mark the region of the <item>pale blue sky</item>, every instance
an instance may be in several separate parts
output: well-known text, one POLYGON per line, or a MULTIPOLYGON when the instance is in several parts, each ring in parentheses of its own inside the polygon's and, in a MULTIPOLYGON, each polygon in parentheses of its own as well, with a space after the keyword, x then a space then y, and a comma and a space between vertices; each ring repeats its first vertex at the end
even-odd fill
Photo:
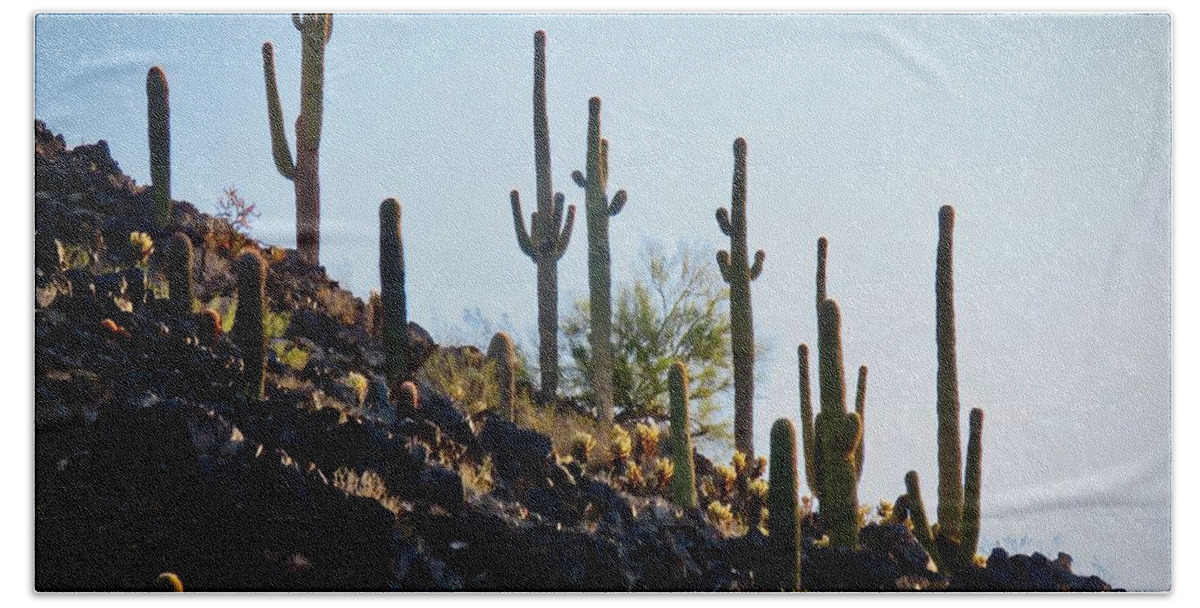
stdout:
MULTIPOLYGON (((534 266, 516 247, 506 193, 514 187, 533 197, 531 33, 548 30, 548 88, 555 187, 579 205, 583 195, 568 176, 583 164, 587 99, 602 96, 605 135, 611 140, 610 185, 628 189, 630 204, 611 224, 616 282, 641 269, 643 242, 725 247, 712 212, 729 201, 733 138, 749 140, 749 242, 769 254, 762 277, 753 284, 756 330, 768 353, 759 365, 756 422, 761 451, 774 418, 796 415, 795 344, 814 341, 813 277, 816 237, 831 238, 829 293, 842 305, 847 366, 871 365, 863 500, 896 497, 908 468, 934 479, 933 270, 937 208, 948 202, 957 205, 956 275, 962 405, 986 409, 984 547, 1029 535, 1033 550, 1071 552, 1080 571, 1102 566, 1114 583, 1132 588, 1164 588, 1170 582, 1171 140, 1171 21, 1166 15, 424 15, 337 15, 327 54, 326 109, 322 147, 323 259, 332 275, 360 295, 377 286, 377 207, 391 195, 404 203, 410 318, 435 329, 457 322, 464 307, 511 318, 519 337, 533 347, 534 266)), ((225 186, 233 185, 264 211, 254 235, 287 247, 293 243, 293 191, 271 163, 260 58, 260 43, 273 39, 287 125, 297 112, 299 36, 285 15, 142 16, 40 16, 36 23, 35 113, 74 145, 106 138, 124 171, 148 182, 144 81, 149 66, 163 65, 171 84, 174 195, 209 211, 225 186)), ((563 309, 586 292, 585 231, 580 225, 560 266, 563 309)))

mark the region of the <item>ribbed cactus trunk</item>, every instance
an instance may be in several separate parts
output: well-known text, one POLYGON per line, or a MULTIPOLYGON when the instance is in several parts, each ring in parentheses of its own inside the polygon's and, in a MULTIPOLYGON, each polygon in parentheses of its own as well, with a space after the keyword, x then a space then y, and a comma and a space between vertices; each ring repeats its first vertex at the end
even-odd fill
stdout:
POLYGON ((753 418, 754 378, 754 338, 750 290, 750 282, 758 277, 762 270, 765 254, 761 249, 756 252, 753 265, 749 263, 746 229, 746 164, 747 146, 745 138, 738 138, 734 144, 734 167, 731 209, 718 208, 716 216, 721 231, 730 237, 730 250, 717 253, 718 265, 723 279, 729 284, 730 296, 731 346, 734 370, 734 430, 735 448, 749 456, 754 455, 753 418))
POLYGON ((181 232, 177 232, 172 235, 167 247, 164 268, 169 290, 169 304, 172 311, 176 314, 186 314, 192 311, 193 262, 194 256, 191 240, 181 232))
POLYGON ((254 250, 241 255, 236 264, 238 303, 234 324, 231 332, 233 340, 242 353, 244 367, 243 374, 244 393, 248 399, 255 400, 262 398, 265 386, 266 341, 264 333, 263 319, 266 308, 266 293, 265 288, 267 269, 266 261, 254 250))
POLYGON ((959 400, 956 363, 956 336, 953 289, 953 243, 954 209, 950 206, 943 206, 940 211, 935 284, 936 306, 937 384, 938 450, 939 475, 938 492, 938 518, 942 535, 948 538, 960 538, 963 502, 962 470, 959 423, 959 400))
POLYGON ((515 403, 516 389, 515 346, 511 337, 506 332, 497 332, 488 346, 487 357, 494 362, 499 396, 498 408, 508 416, 510 421, 515 422, 517 417, 515 403))
POLYGON ((304 259, 314 264, 319 264, 320 216, 319 149, 323 118, 323 94, 325 51, 332 29, 332 14, 292 14, 293 24, 301 34, 301 109, 295 123, 296 137, 296 159, 293 163, 284 128, 275 72, 272 43, 264 43, 262 50, 273 155, 278 170, 286 178, 293 181, 296 201, 296 232, 297 250, 304 259))
POLYGON ((572 175, 577 184, 585 189, 585 204, 588 233, 588 250, 590 331, 589 335, 590 357, 588 363, 589 373, 599 413, 605 429, 612 424, 613 417, 613 348, 612 344, 611 263, 609 239, 609 219, 621 211, 627 199, 625 190, 618 191, 610 203, 607 194, 608 164, 608 141, 601 136, 601 123, 600 119, 601 99, 593 96, 589 101, 589 113, 586 164, 586 176, 577 170, 572 175))
POLYGON ((978 542, 981 517, 982 445, 983 410, 974 407, 970 412, 965 477, 963 472, 959 426, 959 397, 958 393, 952 255, 955 212, 953 206, 942 206, 939 215, 939 232, 935 280, 937 353, 938 357, 937 392, 939 481, 938 486, 938 520, 936 533, 930 526, 920 494, 919 477, 914 470, 906 475, 906 502, 913 520, 914 535, 935 561, 940 571, 951 572, 967 567, 974 557, 978 542))
POLYGON ((161 67, 155 66, 148 71, 146 84, 148 107, 148 132, 150 159, 151 185, 151 195, 154 221, 159 227, 164 226, 169 222, 171 215, 171 180, 170 149, 169 90, 165 73, 161 67))
POLYGON ((768 544, 769 558, 765 568, 764 587, 769 591, 801 591, 802 540, 799 522, 798 487, 798 477, 794 426, 788 419, 780 418, 773 425, 771 431, 768 507, 768 523, 769 529, 768 544))
POLYGON ((821 411, 816 417, 815 423, 821 468, 820 513, 826 525, 831 543, 836 546, 853 547, 857 546, 857 467, 853 458, 862 439, 862 426, 857 414, 846 410, 846 392, 840 331, 841 322, 840 311, 835 301, 827 299, 821 303, 819 334, 819 363, 821 411))
POLYGON ((535 33, 533 106, 537 211, 532 214, 529 231, 526 230, 518 190, 510 192, 510 200, 519 248, 536 263, 537 271, 540 385, 540 398, 544 403, 556 399, 559 377, 558 354, 558 286, 557 263, 565 253, 570 237, 576 210, 574 204, 568 207, 564 218, 564 196, 560 193, 553 193, 551 174, 549 134, 545 86, 545 53, 546 33, 540 30, 535 33))
POLYGON ((383 337, 386 375, 389 383, 398 383, 409 379, 411 373, 409 357, 407 308, 400 204, 393 198, 388 198, 381 204, 379 212, 379 262, 383 319, 383 337))
POLYGON ((698 501, 695 480, 695 467, 691 437, 689 383, 687 368, 683 362, 675 361, 669 372, 668 379, 670 406, 670 454, 675 468, 671 483, 672 500, 679 506, 693 509, 698 507, 698 501))

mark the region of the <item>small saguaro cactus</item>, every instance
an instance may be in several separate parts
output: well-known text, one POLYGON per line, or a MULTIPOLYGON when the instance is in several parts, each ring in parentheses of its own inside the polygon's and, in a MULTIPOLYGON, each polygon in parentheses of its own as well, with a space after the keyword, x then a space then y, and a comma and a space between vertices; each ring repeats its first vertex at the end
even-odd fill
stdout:
POLYGON ((691 437, 689 393, 689 382, 687 368, 683 362, 677 360, 670 369, 668 378, 670 401, 670 455, 674 465, 675 473, 672 479, 671 493, 672 499, 679 506, 691 509, 697 508, 698 502, 695 480, 695 467, 691 437))
POLYGON ((395 198, 388 198, 381 204, 379 213, 380 223, 380 254, 379 261, 383 318, 383 337, 386 372, 389 383, 406 381, 414 370, 409 369, 409 342, 401 218, 401 207, 395 198))
POLYGON ((731 209, 719 208, 715 215, 721 231, 730 238, 730 250, 717 252, 718 267, 723 278, 729 285, 732 353, 734 372, 734 424, 735 448, 751 457, 754 453, 753 428, 754 367, 754 337, 751 305, 750 282, 758 278, 762 270, 766 254, 761 250, 756 251, 752 265, 748 257, 746 225, 746 165, 747 145, 745 138, 738 138, 734 143, 734 167, 731 209))
POLYGON ((265 386, 266 341, 263 322, 266 305, 266 294, 265 287, 267 271, 267 264, 257 251, 249 251, 238 259, 235 270, 237 283, 238 303, 233 326, 231 330, 232 339, 241 351, 244 364, 243 379, 244 392, 248 399, 255 400, 262 398, 265 386))
POLYGON ((297 250, 301 257, 313 264, 319 264, 320 198, 319 173, 319 149, 323 117, 323 96, 325 49, 331 35, 333 18, 331 14, 292 14, 293 24, 301 35, 301 109, 295 123, 296 137, 296 157, 293 161, 285 130, 274 64, 274 45, 266 41, 262 47, 264 74, 273 156, 278 171, 294 184, 296 211, 296 234, 297 250))
POLYGON ((546 33, 541 29, 535 33, 533 109, 537 211, 532 214, 529 229, 526 230, 518 191, 514 189, 510 194, 510 202, 518 244, 521 250, 534 261, 537 269, 540 387, 540 399, 544 402, 552 401, 556 397, 559 377, 558 354, 558 283, 557 264, 567 250, 574 222, 576 210, 574 205, 567 206, 564 218, 565 197, 560 193, 553 193, 545 79, 546 64, 545 57, 546 33))
POLYGON ((612 340, 611 265, 609 241, 609 218, 617 215, 627 202, 626 190, 619 190, 610 201, 607 194, 608 168, 608 140, 602 137, 600 116, 601 100, 598 96, 589 99, 589 112, 586 163, 586 176, 578 170, 571 174, 577 185, 585 189, 585 204, 588 234, 589 301, 590 321, 589 345, 591 350, 588 366, 602 425, 610 426, 613 418, 613 351, 612 340))
POLYGON ((148 71, 146 84, 148 107, 148 128, 151 178, 151 197, 153 205, 153 216, 157 225, 165 226, 171 218, 171 187, 169 93, 168 85, 165 73, 161 67, 155 66, 148 71))
POLYGON ((798 478, 794 427, 788 419, 780 418, 773 425, 771 431, 768 508, 768 556, 764 584, 768 591, 801 591, 801 580, 802 549, 798 497, 798 478))
POLYGON ((171 310, 177 314, 191 313, 193 305, 192 298, 193 272, 193 247, 191 241, 187 235, 181 232, 177 232, 172 235, 167 247, 164 268, 169 290, 169 302, 171 310))
POLYGON ((956 340, 953 283, 953 235, 955 209, 948 205, 940 209, 935 285, 936 312, 938 448, 939 477, 938 490, 938 520, 936 529, 931 529, 920 497, 919 478, 914 470, 906 475, 907 503, 914 522, 914 534, 930 554, 940 570, 951 572, 964 568, 973 560, 978 541, 981 511, 982 440, 983 410, 974 407, 970 413, 965 480, 963 471, 959 426, 959 397, 957 375, 956 340))
POLYGON ((515 400, 516 392, 516 373, 515 366, 516 358, 514 342, 506 332, 497 332, 492 339, 487 350, 487 357, 495 363, 499 399, 498 408, 508 416, 510 421, 515 422, 516 418, 515 400))

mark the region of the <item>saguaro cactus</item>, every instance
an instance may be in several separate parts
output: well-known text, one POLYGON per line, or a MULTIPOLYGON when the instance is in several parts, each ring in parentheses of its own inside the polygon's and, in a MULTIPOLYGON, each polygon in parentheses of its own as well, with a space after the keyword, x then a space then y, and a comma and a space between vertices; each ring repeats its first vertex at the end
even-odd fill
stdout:
POLYGON ((298 253, 310 263, 319 264, 320 199, 319 172, 319 148, 323 117, 323 95, 325 48, 332 34, 332 14, 292 14, 293 24, 301 35, 301 109, 295 123, 296 137, 296 156, 293 162, 284 127, 274 64, 274 48, 271 42, 263 43, 262 50, 265 82, 274 161, 279 172, 294 183, 296 206, 296 239, 298 253))
POLYGON ((151 194, 154 220, 160 226, 165 226, 171 217, 170 123, 169 116, 169 90, 165 73, 161 67, 155 66, 148 71, 146 84, 148 107, 148 131, 150 158, 151 184, 151 194))
POLYGON ((970 412, 965 480, 963 471, 959 427, 959 400, 957 376, 955 316, 953 298, 953 232, 955 213, 953 206, 942 206, 939 215, 939 232, 935 286, 936 308, 936 333, 938 360, 937 389, 939 481, 938 488, 938 522, 936 530, 930 528, 920 495, 919 478, 914 470, 906 475, 907 502, 914 525, 914 533, 942 571, 952 572, 967 566, 974 557, 978 541, 981 512, 982 439, 983 410, 975 408, 970 412))
POLYGON ((193 260, 193 246, 188 236, 181 232, 176 232, 171 238, 167 247, 164 267, 169 289, 169 301, 172 311, 178 314, 190 313, 192 308, 193 260))
POLYGON ((545 31, 539 30, 535 34, 533 106, 537 211, 532 214, 529 230, 526 230, 518 190, 511 190, 510 200, 519 249, 533 260, 537 268, 539 347, 539 364, 541 377, 540 398, 544 401, 553 400, 557 393, 559 375, 558 358, 558 292, 557 263, 565 253, 571 235, 576 209, 574 205, 567 206, 564 220, 565 197, 560 193, 553 193, 545 81, 545 31))
POLYGON ((487 357, 495 362, 496 374, 499 396, 499 409, 507 414, 512 422, 516 421, 515 399, 516 393, 516 373, 515 366, 516 358, 514 342, 506 332, 497 332, 488 346, 487 357))
POLYGON ((768 545, 769 555, 764 583, 767 590, 801 591, 802 546, 799 519, 798 490, 798 478, 794 427, 788 419, 780 418, 773 425, 771 431, 768 507, 768 524, 769 528, 768 545))
POLYGON ((379 212, 380 229, 379 233, 380 251, 379 261, 383 318, 383 337, 386 372, 389 383, 406 381, 414 370, 410 370, 407 311, 400 204, 392 197, 382 202, 379 212))
POLYGON ((611 297, 611 267, 609 241, 609 218, 618 215, 627 200, 626 190, 619 190, 610 201, 607 195, 608 163, 608 141, 602 137, 600 116, 601 102, 599 96, 589 99, 589 113, 586 164, 586 177, 578 170, 571 175, 578 186, 585 188, 585 204, 588 234, 589 293, 590 325, 589 344, 591 351, 588 365, 599 412, 605 428, 611 425, 613 417, 613 349, 611 339, 612 310, 611 297))
POLYGON ((241 255, 236 264, 238 303, 234 324, 231 331, 233 341, 237 344, 242 353, 244 365, 244 392, 250 400, 262 399, 265 385, 266 338, 264 334, 263 321, 266 304, 266 295, 265 288, 267 269, 266 261, 254 250, 241 255))
POLYGON ((758 249, 751 266, 748 256, 746 228, 746 162, 747 146, 745 138, 738 138, 734 143, 734 167, 731 209, 719 208, 716 213, 717 222, 723 233, 730 237, 730 250, 717 252, 718 265, 723 279, 729 284, 732 354, 734 369, 734 424, 735 448, 749 456, 753 456, 754 337, 751 305, 750 282, 758 278, 763 268, 765 253, 758 249))
POLYGON ((672 481, 672 499, 677 505, 688 508, 697 508, 698 502, 695 480, 695 467, 691 437, 689 391, 689 384, 687 368, 683 362, 677 360, 670 369, 668 378, 670 402, 670 454, 675 466, 672 481))

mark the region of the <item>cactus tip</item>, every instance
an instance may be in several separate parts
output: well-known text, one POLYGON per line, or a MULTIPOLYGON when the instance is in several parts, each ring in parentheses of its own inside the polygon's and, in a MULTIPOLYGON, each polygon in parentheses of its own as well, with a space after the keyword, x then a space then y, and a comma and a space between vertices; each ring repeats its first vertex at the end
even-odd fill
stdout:
POLYGON ((951 205, 943 205, 939 211, 939 220, 940 224, 943 228, 948 227, 953 227, 955 216, 955 208, 951 205))

